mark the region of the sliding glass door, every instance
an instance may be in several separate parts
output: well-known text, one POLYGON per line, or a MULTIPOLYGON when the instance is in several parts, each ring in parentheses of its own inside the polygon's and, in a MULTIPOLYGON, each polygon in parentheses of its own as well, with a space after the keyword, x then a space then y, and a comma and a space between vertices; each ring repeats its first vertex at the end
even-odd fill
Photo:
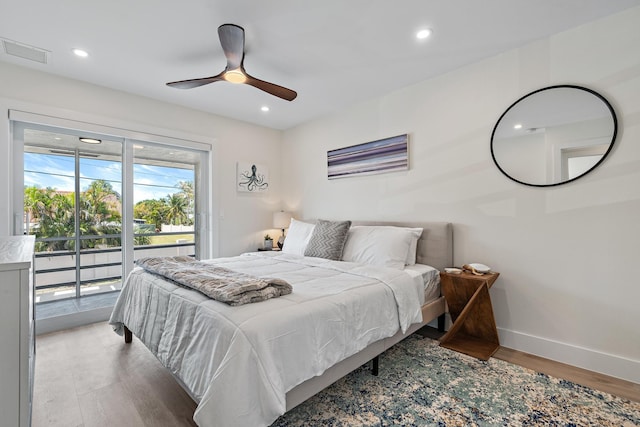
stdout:
POLYGON ((35 271, 36 303, 81 297, 121 290, 123 278, 134 268, 133 260, 146 256, 201 256, 202 208, 208 206, 206 177, 209 152, 199 150, 40 125, 13 123, 14 144, 22 150, 23 174, 16 181, 16 191, 23 193, 23 208, 22 233, 36 235, 36 254, 35 271))
POLYGON ((90 151, 83 147, 78 152, 79 171, 76 181, 76 234, 77 238, 76 249, 78 285, 76 289, 76 297, 120 290, 122 282, 122 253, 121 249, 122 235, 122 142, 103 139, 99 144, 90 144, 90 151))
POLYGON ((122 238, 122 207, 121 203, 122 183, 122 140, 98 139, 94 136, 83 143, 78 136, 63 129, 50 129, 36 126, 23 129, 24 151, 24 233, 36 235, 36 303, 115 291, 121 288, 122 266, 121 242, 122 238))
POLYGON ((149 143, 135 142, 133 146, 134 152, 133 175, 134 259, 150 256, 196 256, 196 227, 199 220, 196 215, 196 189, 200 181, 199 176, 201 160, 199 152, 160 146, 149 143))

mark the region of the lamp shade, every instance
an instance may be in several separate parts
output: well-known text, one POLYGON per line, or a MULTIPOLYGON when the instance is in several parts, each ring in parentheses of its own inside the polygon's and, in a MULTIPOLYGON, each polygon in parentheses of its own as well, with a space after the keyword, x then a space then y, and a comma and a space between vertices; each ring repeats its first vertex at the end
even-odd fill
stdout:
POLYGON ((279 212, 275 212, 273 215, 273 227, 279 229, 285 229, 289 227, 291 219, 292 216, 290 212, 287 212, 281 211, 279 212))

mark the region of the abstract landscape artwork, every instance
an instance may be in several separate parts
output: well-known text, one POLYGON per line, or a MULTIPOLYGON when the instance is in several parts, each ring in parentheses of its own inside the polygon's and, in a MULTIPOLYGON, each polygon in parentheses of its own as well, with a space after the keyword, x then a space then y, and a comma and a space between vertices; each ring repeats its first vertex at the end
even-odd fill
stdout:
POLYGON ((328 178, 333 179, 354 176, 377 174, 397 171, 408 170, 408 134, 405 134, 396 136, 365 143, 328 151, 328 178))

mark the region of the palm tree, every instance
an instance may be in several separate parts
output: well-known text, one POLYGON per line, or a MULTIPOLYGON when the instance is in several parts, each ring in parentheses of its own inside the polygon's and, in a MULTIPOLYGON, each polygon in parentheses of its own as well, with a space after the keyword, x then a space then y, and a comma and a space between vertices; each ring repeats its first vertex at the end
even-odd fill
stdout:
POLYGON ((100 225, 107 221, 118 221, 122 218, 119 212, 120 195, 115 191, 110 183, 104 180, 93 180, 89 186, 81 195, 81 200, 83 220, 90 224, 96 225, 100 225))
MULTIPOLYGON (((120 196, 113 188, 111 184, 107 181, 99 179, 92 181, 85 191, 80 194, 80 234, 87 235, 120 234, 121 231, 120 196)), ((81 241, 82 248, 93 248, 97 243, 106 244, 112 246, 120 246, 120 238, 107 238, 99 240, 95 239, 81 241)))
POLYGON ((178 186, 180 189, 183 196, 184 197, 190 200, 193 200, 194 194, 194 189, 193 182, 191 181, 179 181, 178 186))
MULTIPOLYGON (((39 188, 35 186, 29 186, 24 188, 24 209, 28 224, 32 223, 39 223, 42 216, 51 200, 49 194, 53 193, 53 189, 49 188, 45 190, 39 188)), ((28 233, 32 234, 31 229, 28 233)), ((35 234, 34 230, 33 234, 35 234)))
POLYGON ((175 194, 169 195, 165 199, 167 206, 166 215, 165 219, 171 224, 176 225, 180 225, 185 223, 189 219, 186 212, 187 206, 187 202, 185 198, 180 195, 180 192, 175 194))
MULTIPOLYGON (((59 236, 73 236, 75 231, 74 200, 74 193, 62 194, 51 188, 42 189, 35 186, 25 187, 24 193, 25 207, 25 211, 30 218, 29 221, 37 224, 33 230, 29 230, 30 234, 34 234, 40 238, 59 236)), ((40 251, 47 250, 60 250, 69 248, 69 241, 56 241, 52 242, 38 242, 36 250, 40 251)))
POLYGON ((186 205, 186 209, 187 219, 184 223, 184 225, 192 225, 193 223, 195 207, 194 204, 194 186, 192 181, 180 181, 177 186, 182 190, 178 194, 185 199, 186 205))

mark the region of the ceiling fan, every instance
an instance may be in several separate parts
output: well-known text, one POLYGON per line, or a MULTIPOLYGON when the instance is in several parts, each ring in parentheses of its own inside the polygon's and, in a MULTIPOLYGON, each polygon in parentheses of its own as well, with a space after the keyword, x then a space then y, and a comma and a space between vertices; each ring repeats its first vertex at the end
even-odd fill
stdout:
POLYGON ((218 28, 218 32, 222 48, 227 59, 226 69, 216 76, 171 82, 167 83, 168 86, 183 89, 188 89, 197 87, 219 81, 226 81, 238 84, 247 84, 257 88, 277 97, 290 101, 296 98, 297 93, 290 89, 268 82, 258 79, 246 73, 243 65, 244 57, 244 28, 233 24, 223 24, 218 28))

